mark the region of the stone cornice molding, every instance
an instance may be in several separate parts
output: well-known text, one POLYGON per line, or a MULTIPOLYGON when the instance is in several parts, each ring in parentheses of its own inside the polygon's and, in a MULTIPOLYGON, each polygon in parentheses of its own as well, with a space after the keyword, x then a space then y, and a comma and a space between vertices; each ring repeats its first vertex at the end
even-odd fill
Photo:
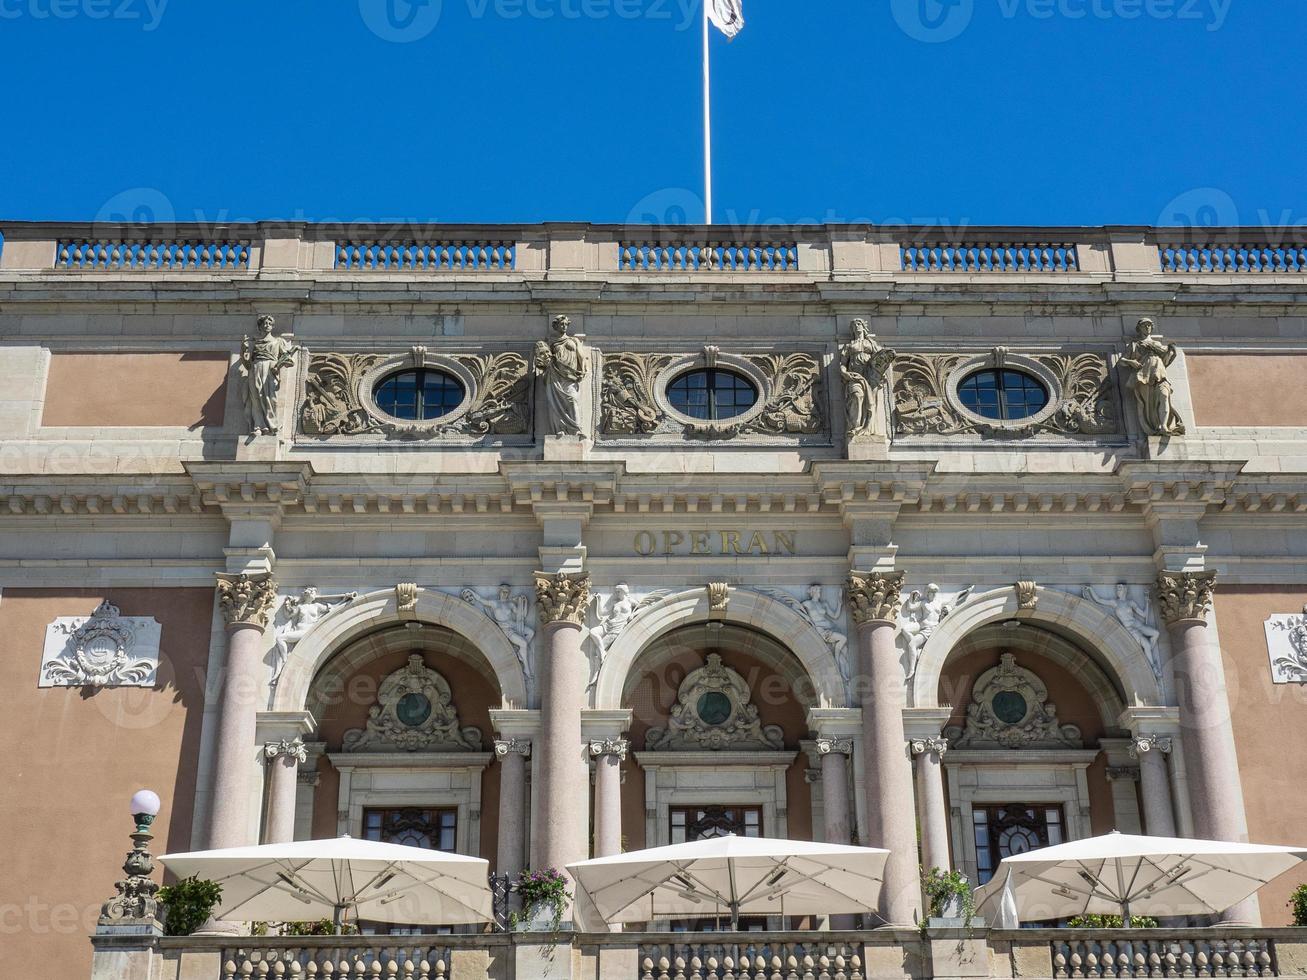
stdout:
POLYGON ((313 473, 312 464, 305 462, 234 463, 201 461, 185 461, 183 466, 206 505, 220 507, 226 514, 256 511, 280 512, 301 506, 313 473))
POLYGON ((857 626, 875 623, 883 623, 896 626, 901 608, 901 591, 905 572, 864 572, 850 571, 847 584, 847 605, 857 626))
POLYGON ((218 604, 228 628, 240 626, 255 626, 266 629, 277 598, 277 583, 270 573, 240 574, 217 573, 218 604))
POLYGON ((1169 626, 1190 622, 1205 622, 1212 605, 1212 599, 1217 573, 1212 570, 1197 572, 1180 572, 1164 571, 1159 573, 1157 583, 1158 603, 1162 620, 1169 626))
POLYGON ((569 573, 560 571, 552 574, 541 572, 534 573, 538 620, 541 627, 556 623, 564 623, 578 626, 582 625, 591 599, 591 578, 588 572, 569 573))

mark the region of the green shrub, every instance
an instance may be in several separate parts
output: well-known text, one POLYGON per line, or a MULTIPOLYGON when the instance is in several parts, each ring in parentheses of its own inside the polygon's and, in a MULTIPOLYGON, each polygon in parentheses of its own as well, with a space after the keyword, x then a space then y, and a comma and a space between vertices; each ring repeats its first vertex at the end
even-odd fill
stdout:
POLYGON ((555 933, 560 929, 563 912, 571 896, 567 889, 567 880, 555 867, 537 871, 525 870, 519 876, 514 887, 522 902, 522 918, 529 920, 539 909, 548 909, 551 914, 551 928, 555 933))
POLYGON ((1288 904, 1293 913, 1294 926, 1307 927, 1307 884, 1302 884, 1294 891, 1288 904))
POLYGON ((960 899, 962 918, 969 923, 975 912, 975 907, 972 887, 965 875, 958 871, 945 872, 935 866, 927 871, 923 869, 921 878, 923 891, 927 901, 927 911, 926 918, 941 917, 946 906, 955 898, 960 899))
POLYGON ((222 889, 220 884, 194 876, 178 881, 175 885, 165 886, 159 890, 158 897, 163 916, 165 934, 172 936, 189 936, 202 926, 211 916, 221 899, 222 889))
MULTIPOLYGON (((1067 924, 1069 928, 1111 929, 1119 929, 1123 927, 1123 917, 1119 915, 1110 915, 1091 914, 1072 917, 1067 924)), ((1159 924, 1156 919, 1145 916, 1131 916, 1131 928, 1144 929, 1158 928, 1159 924)))
POLYGON ((334 923, 331 919, 324 918, 316 921, 304 921, 286 922, 281 925, 280 934, 284 936, 315 936, 352 935, 358 932, 357 926, 350 924, 344 924, 338 932, 334 923))

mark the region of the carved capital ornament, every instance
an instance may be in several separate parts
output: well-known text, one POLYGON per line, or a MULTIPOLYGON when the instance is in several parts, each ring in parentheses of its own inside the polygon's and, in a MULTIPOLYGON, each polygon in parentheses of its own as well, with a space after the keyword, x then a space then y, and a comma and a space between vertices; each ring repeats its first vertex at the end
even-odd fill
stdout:
POLYGON ((597 758, 608 756, 613 756, 622 761, 626 760, 629 749, 629 740, 613 737, 612 739, 600 739, 592 740, 589 744, 589 752, 592 757, 597 758))
POLYGON ((904 578, 904 572, 875 572, 863 573, 851 571, 847 583, 847 605, 855 622, 858 626, 868 623, 882 622, 893 624, 897 621, 902 604, 901 591, 904 578))
POLYGON ((254 574, 241 573, 237 575, 221 573, 217 575, 218 604, 228 627, 248 625, 263 627, 267 626, 277 598, 277 584, 270 573, 254 574))
POLYGON ((553 575, 541 572, 534 573, 538 613, 540 624, 565 623, 581 626, 591 599, 591 580, 589 572, 569 573, 559 571, 553 575))
POLYGON ((1162 736, 1155 734, 1149 734, 1133 737, 1128 750, 1130 758, 1137 759, 1144 754, 1155 751, 1165 755, 1171 753, 1173 746, 1172 738, 1168 736, 1162 736))
POLYGON ((854 746, 852 737, 819 737, 814 740, 814 745, 818 755, 838 754, 852 757, 854 746))
POLYGON ((308 759, 308 752, 301 738, 271 741, 265 744, 264 749, 265 758, 270 761, 274 761, 282 757, 294 758, 300 765, 306 763, 308 759))
POLYGON ((913 755, 921 755, 929 753, 933 753, 942 758, 948 749, 949 741, 941 735, 910 740, 910 748, 913 755))
POLYGON ((493 746, 494 753, 498 758, 503 759, 511 755, 516 755, 526 759, 531 753, 531 743, 529 739, 512 737, 507 739, 498 739, 494 741, 493 746))
POLYGON ((1159 574, 1157 584, 1159 604, 1163 621, 1169 626, 1189 621, 1205 622, 1207 614, 1211 608, 1216 576, 1216 571, 1190 572, 1164 572, 1159 574))

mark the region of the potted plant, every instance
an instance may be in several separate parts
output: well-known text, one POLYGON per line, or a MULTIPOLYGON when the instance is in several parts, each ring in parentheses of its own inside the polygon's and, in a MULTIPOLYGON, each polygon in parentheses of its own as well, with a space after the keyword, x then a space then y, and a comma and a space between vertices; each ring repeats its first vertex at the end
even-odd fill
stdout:
POLYGON ((521 914, 513 913, 510 917, 510 926, 519 931, 538 929, 542 921, 537 915, 543 911, 549 914, 547 931, 556 933, 561 929, 563 913, 571 896, 567 889, 567 880, 555 867, 542 870, 524 870, 518 877, 514 887, 521 900, 522 906, 521 914))
POLYGON ((158 901, 163 914, 165 933, 171 936, 190 936, 208 920, 221 899, 222 889, 220 884, 193 876, 181 880, 173 885, 163 886, 158 893, 158 901))
POLYGON ((946 872, 936 867, 922 871, 922 886, 927 902, 926 921, 933 918, 963 920, 968 926, 975 913, 975 907, 971 884, 965 875, 958 871, 946 872))

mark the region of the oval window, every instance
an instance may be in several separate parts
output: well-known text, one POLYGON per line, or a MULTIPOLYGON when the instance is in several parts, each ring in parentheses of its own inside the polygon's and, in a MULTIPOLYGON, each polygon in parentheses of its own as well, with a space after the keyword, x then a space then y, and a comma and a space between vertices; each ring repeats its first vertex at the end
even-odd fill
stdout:
POLYGON ((374 389, 374 398, 379 409, 392 417, 409 421, 421 421, 439 418, 450 413, 464 401, 465 389, 457 379, 446 373, 438 370, 419 368, 394 373, 381 380, 374 389))
POLYGON ((693 370, 678 376, 667 387, 667 399, 675 410, 691 418, 710 421, 726 420, 741 415, 754 407, 758 399, 758 389, 747 377, 732 371, 715 368, 693 370))
POLYGON ((1035 415, 1048 405, 1049 393, 1044 384, 1034 377, 1022 371, 987 369, 970 374, 958 387, 958 398, 969 411, 984 418, 1001 421, 1015 421, 1035 415))

